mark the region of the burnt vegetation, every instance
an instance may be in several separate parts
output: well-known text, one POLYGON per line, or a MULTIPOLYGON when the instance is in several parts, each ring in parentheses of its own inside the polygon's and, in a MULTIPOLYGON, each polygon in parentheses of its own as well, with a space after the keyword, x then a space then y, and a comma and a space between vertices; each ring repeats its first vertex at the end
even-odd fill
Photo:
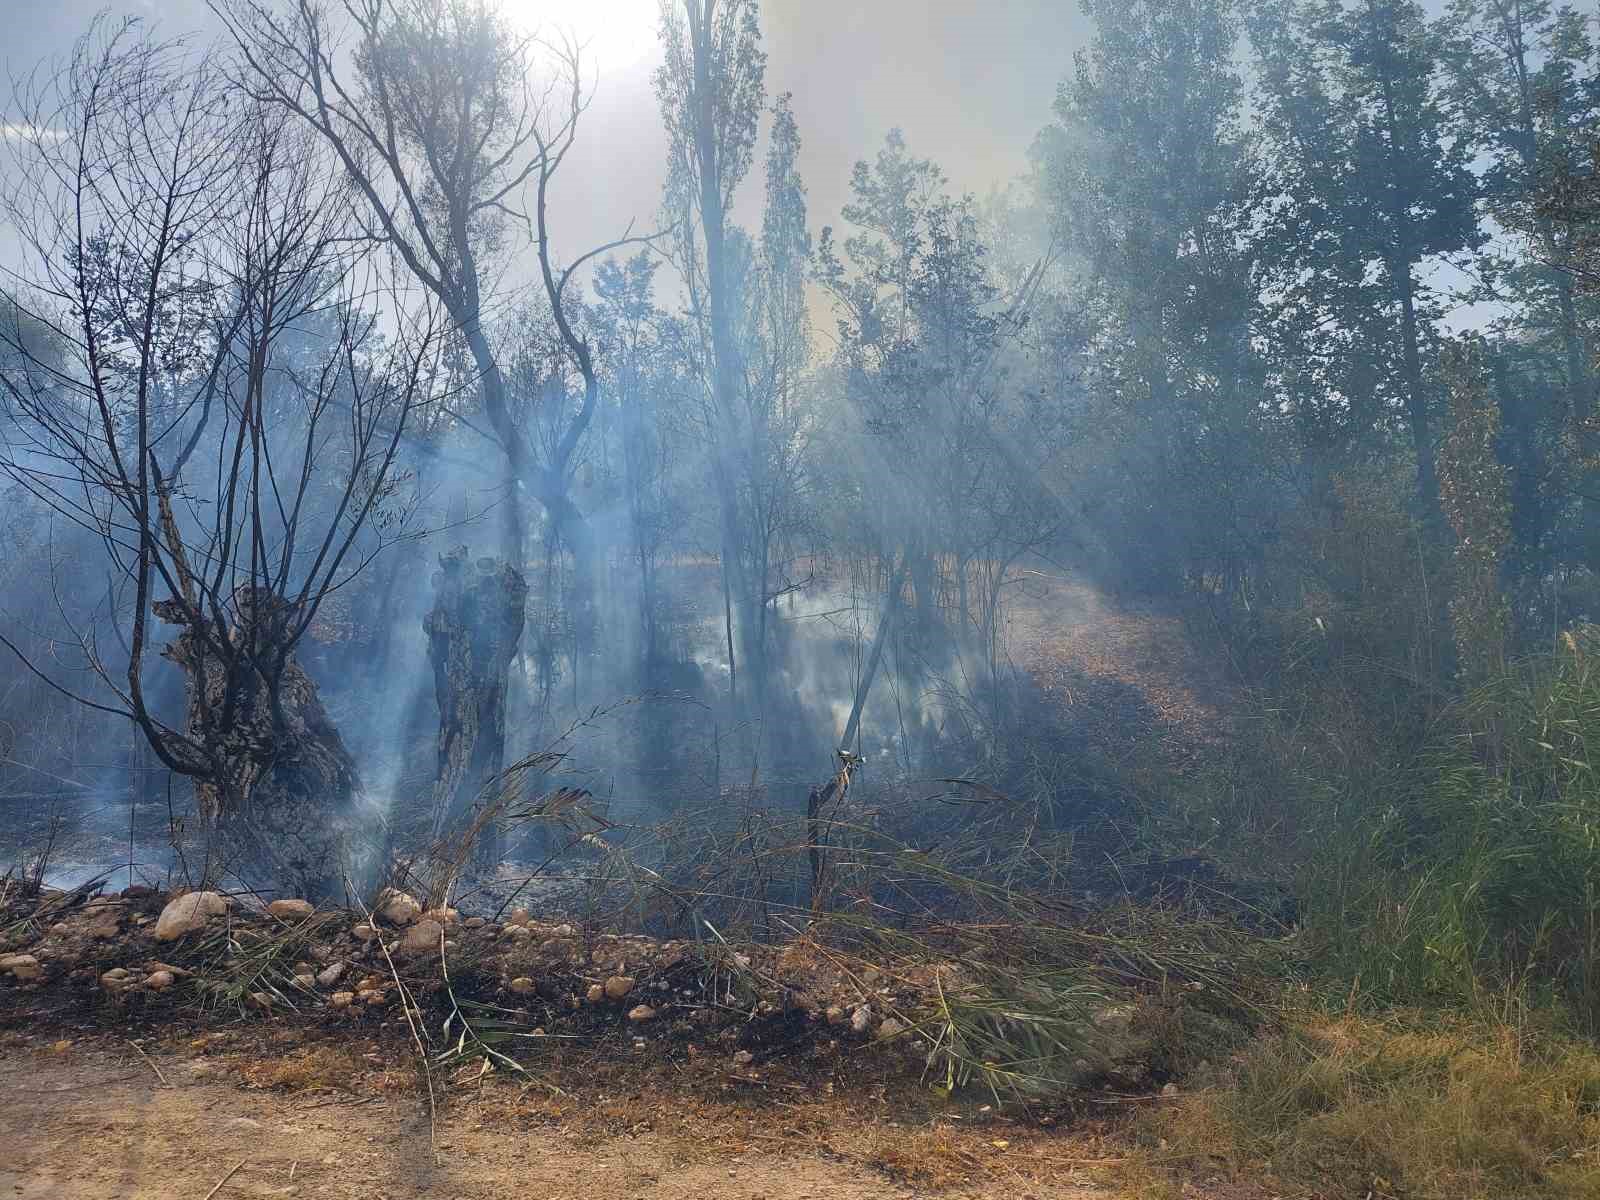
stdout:
POLYGON ((1597 1072, 1578 1079, 1600 1025, 1600 426, 1600 48, 1592 15, 1553 0, 1081 0, 1088 30, 1032 140, 1026 173, 976 197, 894 131, 854 165, 839 213, 813 212, 802 173, 806 81, 770 79, 758 0, 662 0, 654 91, 666 148, 661 195, 599 245, 573 245, 557 219, 596 79, 582 44, 483 0, 212 0, 210 33, 169 40, 136 22, 97 19, 68 55, 17 80, 2 127, 0 300, 0 850, 0 995, 13 1020, 197 1020, 292 1013, 321 1028, 377 1020, 414 1046, 429 1084, 486 1066, 558 1088, 541 1070, 647 1030, 677 1065, 711 1052, 744 1070, 792 1060, 826 1076, 841 1045, 882 1044, 905 1079, 1036 1109, 1200 1079, 1214 1097, 1138 1125, 1173 1161, 1268 1165, 1285 1180, 1401 1195, 1589 1194, 1597 1072), (1530 1112, 1523 1143, 1453 1159, 1368 1135, 1408 1107, 1444 1120, 1463 1091, 1485 1123, 1507 1094, 1530 1112), (1351 1056, 1350 1030, 1392 1047, 1396 1075, 1351 1056), (182 892, 215 900, 178 934, 164 929, 182 892))

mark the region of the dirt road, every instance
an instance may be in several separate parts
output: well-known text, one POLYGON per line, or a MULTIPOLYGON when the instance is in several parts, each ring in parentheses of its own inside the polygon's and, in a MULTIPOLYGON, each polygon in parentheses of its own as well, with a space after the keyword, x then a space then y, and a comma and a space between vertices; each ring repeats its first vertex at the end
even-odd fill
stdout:
MULTIPOLYGON (((498 1100, 453 1100, 439 1116, 431 1143, 427 1108, 412 1090, 390 1095, 281 1094, 216 1081, 216 1062, 158 1054, 147 1062, 134 1049, 72 1048, 59 1052, 13 1043, 0 1053, 0 1200, 230 1200, 294 1196, 333 1200, 622 1200, 858 1200, 928 1194, 896 1182, 886 1172, 782 1139, 769 1150, 736 1133, 720 1144, 714 1128, 690 1133, 668 1121, 624 1135, 522 1120, 498 1100)), ((1109 1200, 1111 1193, 1081 1184, 1069 1163, 1041 1181, 1037 1162, 1025 1176, 998 1162, 945 1194, 1045 1200, 1109 1200)))

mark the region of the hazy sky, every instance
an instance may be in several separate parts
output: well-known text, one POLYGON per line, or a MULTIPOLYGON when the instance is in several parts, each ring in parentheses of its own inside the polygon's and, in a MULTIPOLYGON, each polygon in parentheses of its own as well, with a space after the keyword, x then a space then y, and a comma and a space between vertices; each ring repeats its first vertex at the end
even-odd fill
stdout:
MULTIPOLYGON (((1034 133, 1048 121, 1056 84, 1070 71, 1073 51, 1084 42, 1086 23, 1072 0, 764 0, 769 93, 791 92, 805 148, 801 168, 809 190, 813 227, 837 221, 853 161, 872 155, 891 126, 901 126, 914 153, 940 162, 958 189, 982 193, 1017 174, 1034 133)), ((657 63, 655 0, 510 0, 514 16, 574 28, 588 42, 598 75, 595 97, 553 203, 553 230, 562 253, 571 254, 619 232, 633 217, 647 227, 657 211, 665 150, 649 76, 657 63)), ((9 22, 4 65, 14 75, 46 57, 63 53, 101 7, 101 0, 16 0, 25 19, 9 22)), ((216 29, 202 0, 112 0, 111 11, 151 18, 165 34, 216 29)), ((749 182, 747 216, 754 216, 760 201, 759 162, 749 182)))

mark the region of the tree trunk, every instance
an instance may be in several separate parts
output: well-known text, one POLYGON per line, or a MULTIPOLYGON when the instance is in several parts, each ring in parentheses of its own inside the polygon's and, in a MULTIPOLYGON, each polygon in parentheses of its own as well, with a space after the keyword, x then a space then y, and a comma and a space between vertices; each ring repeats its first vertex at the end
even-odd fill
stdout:
MULTIPOLYGON (((437 746, 437 771, 432 804, 435 838, 464 828, 484 783, 504 768, 508 669, 518 647, 525 620, 527 585, 522 573, 499 559, 488 557, 469 562, 465 548, 440 558, 440 569, 434 576, 435 602, 424 622, 434 674, 440 722, 437 746)), ((497 861, 501 849, 491 834, 479 848, 480 860, 497 861)))
POLYGON ((242 588, 237 594, 234 627, 197 630, 184 619, 184 606, 171 600, 153 605, 156 615, 185 629, 162 653, 186 673, 188 732, 205 748, 215 767, 212 776, 196 778, 197 804, 211 840, 206 883, 212 883, 225 871, 313 901, 343 897, 345 878, 352 877, 354 817, 362 789, 355 762, 322 705, 317 687, 285 646, 293 615, 287 603, 266 589, 242 588))

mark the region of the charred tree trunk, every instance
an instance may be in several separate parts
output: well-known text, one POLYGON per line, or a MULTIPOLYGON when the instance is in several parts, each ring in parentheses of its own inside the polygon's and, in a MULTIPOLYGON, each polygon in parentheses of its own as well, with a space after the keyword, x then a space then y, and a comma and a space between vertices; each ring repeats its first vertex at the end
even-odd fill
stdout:
MULTIPOLYGON (((433 795, 434 833, 436 838, 465 828, 484 783, 504 766, 508 672, 523 632, 528 587, 522 572, 492 556, 469 561, 465 548, 440 558, 440 570, 434 575, 435 602, 425 621, 440 719, 437 748, 438 766, 433 795)), ((479 858, 497 860, 500 853, 496 832, 486 831, 479 858)))
POLYGON ((242 588, 235 596, 234 624, 227 629, 209 621, 200 629, 185 614, 193 611, 175 600, 154 604, 156 615, 184 630, 162 653, 186 673, 188 731, 214 765, 209 775, 195 777, 198 806, 210 839, 207 884, 226 871, 271 884, 289 894, 315 900, 340 898, 351 867, 355 811, 362 791, 356 764, 321 702, 317 685, 294 659, 290 643, 293 614, 289 604, 266 589, 242 588))

